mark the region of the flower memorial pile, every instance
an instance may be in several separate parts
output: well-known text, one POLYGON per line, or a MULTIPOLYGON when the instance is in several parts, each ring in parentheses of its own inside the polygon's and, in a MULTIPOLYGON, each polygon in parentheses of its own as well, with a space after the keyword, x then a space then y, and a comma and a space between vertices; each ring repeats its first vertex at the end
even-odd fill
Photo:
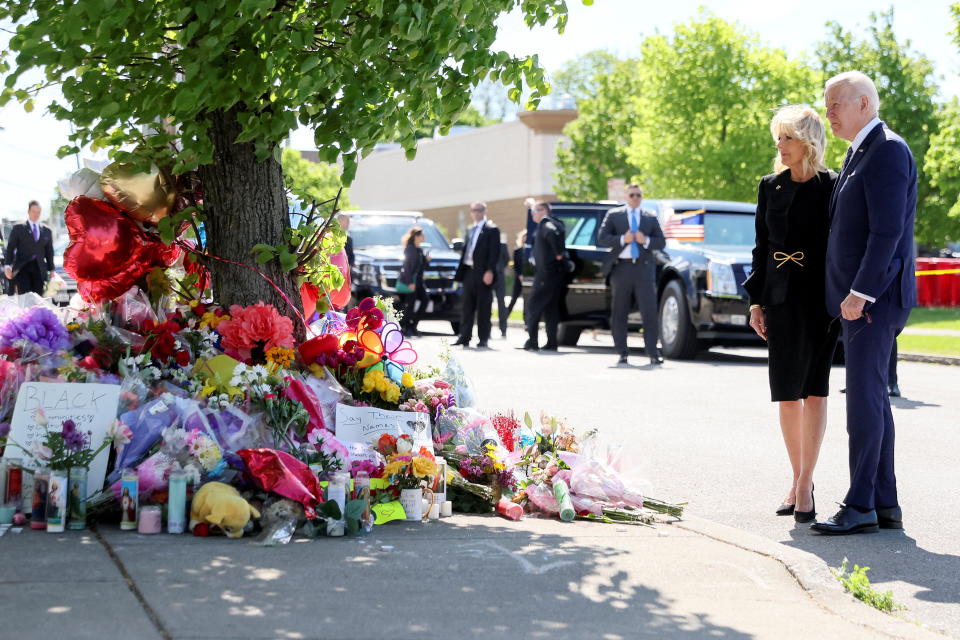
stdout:
MULTIPOLYGON (((293 311, 262 303, 224 307, 216 302, 204 264, 217 258, 203 251, 194 202, 156 223, 133 218, 121 203, 77 194, 65 213, 71 241, 63 262, 80 290, 66 309, 32 296, 0 297, 0 481, 0 526, 10 508, 41 517, 35 504, 47 486, 71 484, 70 527, 82 529, 88 516, 103 521, 119 517, 121 526, 155 534, 162 516, 171 532, 256 534, 264 545, 286 542, 297 532, 311 537, 358 533, 397 518, 420 520, 453 510, 521 517, 521 513, 649 524, 657 515, 681 516, 681 507, 652 500, 626 478, 614 449, 603 447, 594 432, 578 437, 558 419, 544 416, 536 426, 526 413, 522 422, 509 413, 487 416, 475 408, 476 398, 465 371, 448 350, 436 366, 417 366, 418 354, 404 334, 392 299, 368 298, 339 313, 350 297, 349 269, 344 267, 342 231, 311 217, 308 261, 297 264, 301 307, 282 296, 293 311), (28 413, 22 391, 44 385, 87 385, 110 389, 117 403, 82 416, 99 425, 96 435, 71 417, 48 421, 41 411, 28 413), (87 235, 105 221, 126 231, 112 239, 87 235), (33 494, 23 488, 34 478, 33 494)), ((62 514, 54 508, 52 524, 59 526, 62 514)), ((270 246, 257 250, 271 260, 270 246)))

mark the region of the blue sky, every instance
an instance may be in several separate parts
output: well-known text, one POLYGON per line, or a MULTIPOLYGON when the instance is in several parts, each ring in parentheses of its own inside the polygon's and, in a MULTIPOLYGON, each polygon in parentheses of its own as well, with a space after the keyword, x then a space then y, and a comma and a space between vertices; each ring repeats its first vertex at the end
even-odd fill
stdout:
MULTIPOLYGON (((500 32, 496 47, 518 55, 539 54, 541 63, 550 72, 577 55, 594 49, 603 48, 623 56, 635 54, 643 37, 656 33, 670 34, 676 24, 690 20, 702 6, 725 19, 738 22, 767 45, 783 48, 793 57, 813 52, 815 43, 826 35, 825 23, 832 19, 859 35, 863 35, 871 12, 894 7, 895 30, 900 40, 909 39, 913 48, 934 61, 943 98, 960 95, 960 54, 947 33, 952 25, 948 0, 900 0, 886 3, 861 0, 809 0, 802 2, 759 0, 670 0, 664 3, 645 0, 596 0, 593 6, 586 7, 578 0, 568 0, 570 15, 568 27, 562 36, 549 29, 527 30, 517 13, 505 16, 498 21, 500 32)), ((0 195, 0 217, 19 218, 25 215, 26 203, 33 198, 48 203, 57 180, 76 168, 74 157, 57 160, 55 150, 66 141, 70 126, 43 113, 53 93, 40 100, 34 113, 26 114, 19 105, 9 104, 0 112, 0 195)), ((0 46, 5 46, 10 35, 0 32, 0 46)), ((309 132, 300 132, 296 138, 309 137, 309 132)))

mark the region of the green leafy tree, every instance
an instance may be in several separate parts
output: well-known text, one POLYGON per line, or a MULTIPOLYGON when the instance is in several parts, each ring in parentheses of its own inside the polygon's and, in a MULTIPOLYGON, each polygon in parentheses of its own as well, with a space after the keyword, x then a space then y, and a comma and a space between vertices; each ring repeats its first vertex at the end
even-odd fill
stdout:
POLYGON ((765 47, 741 28, 705 11, 689 23, 677 26, 673 38, 657 35, 644 40, 638 68, 641 91, 635 96, 631 144, 626 153, 627 161, 638 169, 634 177, 640 179, 648 196, 708 198, 754 201, 758 179, 771 171, 775 151, 768 125, 776 108, 789 103, 812 103, 818 92, 813 72, 803 65, 790 61, 782 50, 765 47))
POLYGON ((577 102, 594 95, 599 88, 601 78, 614 72, 620 61, 616 55, 606 50, 594 50, 583 54, 567 62, 557 71, 550 76, 552 94, 557 95, 570 94, 577 102))
MULTIPOLYGON (((877 87, 881 100, 880 116, 890 127, 904 138, 913 152, 918 168, 923 169, 931 137, 937 132, 938 124, 936 98, 938 90, 932 62, 922 54, 912 51, 910 41, 898 42, 893 26, 893 8, 885 12, 871 14, 865 38, 859 39, 835 22, 827 22, 828 38, 817 46, 815 59, 821 73, 820 88, 829 77, 844 71, 859 70, 871 77, 877 87)), ((919 175, 916 235, 921 242, 936 242, 945 232, 946 211, 931 187, 929 176, 922 170, 919 175)), ((827 157, 829 167, 840 167, 848 142, 830 136, 827 157)))
POLYGON ((923 241, 934 246, 942 246, 948 241, 960 239, 960 101, 954 98, 940 110, 938 132, 931 137, 923 167, 923 173, 929 181, 930 189, 926 203, 932 211, 944 212, 934 229, 929 230, 923 241))
POLYGON ((595 76, 593 92, 577 101, 578 118, 564 128, 567 139, 557 146, 556 194, 563 200, 589 201, 607 198, 607 181, 611 178, 625 178, 639 174, 639 168, 630 162, 627 155, 637 115, 635 96, 640 93, 639 64, 638 60, 624 60, 617 63, 612 71, 595 76))
POLYGON ((306 204, 313 202, 321 203, 336 199, 339 193, 338 208, 344 209, 349 207, 347 192, 342 185, 339 168, 333 164, 313 162, 304 158, 300 152, 290 148, 284 148, 282 152, 281 161, 285 184, 295 198, 306 204))
MULTIPOLYGON (((492 49, 497 33, 496 17, 519 7, 528 25, 554 24, 561 32, 567 20, 565 0, 170 0, 145 3, 138 0, 0 0, 0 17, 17 25, 0 72, 7 72, 3 103, 14 97, 30 106, 33 95, 45 86, 59 84, 64 98, 49 107, 55 116, 77 126, 64 155, 86 144, 110 148, 115 159, 155 165, 178 176, 195 170, 203 188, 202 216, 205 220, 210 253, 223 259, 209 261, 218 300, 226 304, 248 304, 262 299, 284 309, 282 298, 267 281, 233 262, 247 262, 255 242, 276 247, 292 242, 278 146, 298 124, 313 128, 321 161, 342 161, 344 183, 352 182, 358 158, 382 140, 396 140, 413 156, 419 126, 433 116, 445 130, 469 104, 473 86, 486 77, 510 86, 510 98, 518 99, 524 86, 531 87, 530 102, 535 105, 548 89, 536 57, 518 58, 492 49), (20 77, 33 67, 44 70, 44 81, 29 86, 20 77), (133 152, 120 151, 123 144, 135 147, 133 152)), ((287 257, 265 263, 261 269, 285 292, 297 291, 296 264, 287 257)))

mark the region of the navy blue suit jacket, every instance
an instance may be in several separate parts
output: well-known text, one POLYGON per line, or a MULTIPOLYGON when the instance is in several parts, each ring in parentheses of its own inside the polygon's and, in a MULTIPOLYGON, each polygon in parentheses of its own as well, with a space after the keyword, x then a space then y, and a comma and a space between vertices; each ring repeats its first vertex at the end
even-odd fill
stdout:
POLYGON ((840 315, 840 304, 852 290, 877 299, 875 304, 890 304, 892 321, 902 326, 911 308, 917 305, 914 248, 914 228, 917 193, 917 171, 912 153, 903 139, 882 123, 871 130, 838 179, 831 200, 830 210, 831 222, 826 261, 826 301, 828 314, 835 316, 840 315))

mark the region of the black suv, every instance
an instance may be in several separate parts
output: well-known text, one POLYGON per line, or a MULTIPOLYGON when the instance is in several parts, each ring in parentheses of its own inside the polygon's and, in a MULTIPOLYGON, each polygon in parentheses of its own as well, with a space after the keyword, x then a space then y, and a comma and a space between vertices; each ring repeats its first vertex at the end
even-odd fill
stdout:
MULTIPOLYGON (((748 325, 748 296, 741 284, 749 273, 755 234, 755 205, 737 202, 698 200, 644 200, 642 209, 657 216, 667 238, 666 249, 658 254, 657 283, 660 319, 660 339, 664 356, 676 359, 692 359, 698 351, 712 346, 756 344, 762 341, 748 325)), ((559 343, 569 346, 576 345, 583 328, 609 328, 611 298, 608 283, 600 271, 604 256, 611 249, 597 246, 597 237, 603 217, 617 203, 571 203, 552 203, 553 215, 563 221, 566 227, 566 246, 576 266, 568 284, 559 332, 559 343)), ((532 286, 533 267, 526 265, 523 281, 525 292, 532 286)), ((628 320, 631 330, 641 326, 641 316, 634 311, 628 320)), ((528 213, 528 237, 532 238, 534 225, 528 213)))
POLYGON ((454 333, 458 334, 461 308, 461 287, 453 280, 459 260, 459 254, 453 251, 443 234, 432 221, 415 212, 369 211, 343 211, 350 219, 350 234, 353 240, 355 259, 352 272, 352 291, 356 300, 369 296, 385 296, 396 295, 396 284, 403 261, 402 237, 414 224, 423 227, 425 240, 421 247, 430 257, 424 276, 424 284, 431 300, 422 319, 449 320, 454 333))

